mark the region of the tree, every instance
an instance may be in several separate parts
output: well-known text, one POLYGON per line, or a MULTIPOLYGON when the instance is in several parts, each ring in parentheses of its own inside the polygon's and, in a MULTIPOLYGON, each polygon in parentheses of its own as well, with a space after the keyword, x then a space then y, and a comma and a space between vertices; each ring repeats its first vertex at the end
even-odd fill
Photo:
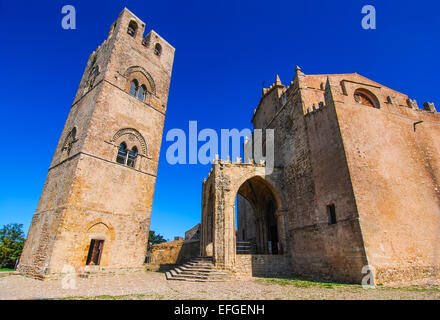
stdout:
POLYGON ((162 243, 167 241, 163 236, 159 234, 155 234, 155 231, 150 231, 149 234, 149 239, 148 241, 150 245, 152 245, 162 243))
POLYGON ((19 259, 22 251, 25 240, 24 235, 23 229, 23 224, 12 223, 14 224, 10 224, 4 225, 2 229, 0 229, 0 268, 15 268, 16 260, 19 259))

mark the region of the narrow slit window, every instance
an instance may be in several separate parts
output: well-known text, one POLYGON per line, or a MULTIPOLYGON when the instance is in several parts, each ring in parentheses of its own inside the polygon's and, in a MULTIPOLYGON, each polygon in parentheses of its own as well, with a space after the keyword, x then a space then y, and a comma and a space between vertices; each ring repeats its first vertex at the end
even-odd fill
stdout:
POLYGON ((139 89, 138 95, 138 99, 142 101, 145 101, 146 89, 145 85, 142 85, 139 89))
POLYGON ((335 205, 333 204, 331 204, 327 206, 327 211, 328 215, 329 225, 336 224, 337 222, 336 216, 335 205))
POLYGON ((135 21, 131 21, 129 24, 128 29, 127 27, 127 32, 130 36, 134 37, 136 36, 137 28, 138 27, 136 22, 135 21))
POLYGON ((135 80, 133 80, 130 85, 130 87, 129 94, 135 97, 137 96, 138 90, 138 82, 135 80))
POLYGON ((162 52, 162 46, 158 43, 156 43, 154 51, 155 55, 160 56, 162 52))
POLYGON ((125 166, 127 155, 127 147, 125 143, 123 142, 122 142, 119 147, 116 161, 121 164, 124 164, 125 166))
POLYGON ((128 156, 127 162, 127 166, 134 167, 135 165, 135 163, 138 152, 136 147, 133 147, 133 149, 129 151, 128 156))

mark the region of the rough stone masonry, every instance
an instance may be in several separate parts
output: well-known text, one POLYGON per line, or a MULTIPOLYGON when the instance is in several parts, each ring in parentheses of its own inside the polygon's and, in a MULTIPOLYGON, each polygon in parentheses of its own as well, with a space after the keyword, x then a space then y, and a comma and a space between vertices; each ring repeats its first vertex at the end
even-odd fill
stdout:
MULTIPOLYGON (((363 271, 366 265, 372 266, 375 284, 439 276, 440 256, 440 117, 432 103, 425 103, 423 111, 407 96, 357 74, 305 75, 298 67, 293 81, 286 87, 278 77, 270 88, 265 89, 251 120, 255 129, 275 129, 275 168, 271 174, 266 174, 265 165, 246 159, 240 162, 217 160, 202 188, 202 221, 200 235, 200 252, 202 256, 212 256, 215 265, 241 275, 271 275, 294 274, 320 279, 359 283, 365 275, 363 271)), ((90 56, 82 79, 55 152, 18 266, 18 272, 42 278, 64 272, 71 266, 78 271, 142 267, 145 259, 150 218, 175 48, 152 30, 144 37, 145 24, 125 8, 111 27, 108 37, 90 56)))
POLYGON ((293 274, 315 279, 360 283, 371 271, 375 283, 403 282, 423 278, 440 278, 440 116, 436 111, 433 103, 425 103, 423 111, 407 96, 357 74, 305 75, 298 66, 290 86, 284 86, 278 76, 273 85, 263 91, 263 95, 251 119, 255 129, 273 129, 275 136, 275 170, 268 175, 263 164, 257 164, 251 159, 234 162, 222 160, 215 161, 208 178, 203 182, 202 201, 201 256, 212 256, 215 264, 241 275, 272 276, 293 274))
POLYGON ((73 267, 79 272, 86 268, 90 270, 142 267, 146 254, 152 204, 165 115, 175 49, 155 32, 151 31, 144 37, 145 24, 128 10, 124 9, 112 25, 107 39, 90 55, 85 71, 56 149, 19 263, 18 271, 38 278, 63 272, 73 267))

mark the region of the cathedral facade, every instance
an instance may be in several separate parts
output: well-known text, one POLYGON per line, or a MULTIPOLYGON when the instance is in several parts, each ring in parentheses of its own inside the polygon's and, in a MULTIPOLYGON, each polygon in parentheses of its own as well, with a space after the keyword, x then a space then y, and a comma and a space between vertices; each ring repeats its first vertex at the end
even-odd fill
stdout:
POLYGON ((305 75, 298 66, 293 81, 287 86, 283 85, 278 76, 271 88, 263 89, 263 95, 252 117, 253 129, 274 129, 274 168, 269 172, 263 163, 248 159, 233 161, 215 160, 208 178, 203 182, 202 203, 201 256, 212 256, 216 265, 239 274, 263 276, 296 275, 317 279, 356 283, 369 276, 374 283, 388 283, 439 276, 440 254, 440 117, 432 103, 425 103, 422 109, 407 96, 357 74, 305 75))

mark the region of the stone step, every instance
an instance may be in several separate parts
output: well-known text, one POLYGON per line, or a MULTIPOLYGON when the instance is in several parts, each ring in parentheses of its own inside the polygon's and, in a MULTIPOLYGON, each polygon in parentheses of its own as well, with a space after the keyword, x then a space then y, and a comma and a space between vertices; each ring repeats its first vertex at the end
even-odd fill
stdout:
POLYGON ((171 270, 170 272, 173 277, 178 277, 194 279, 218 279, 224 277, 224 275, 214 276, 216 275, 204 275, 185 273, 179 273, 174 269, 175 270, 171 270))
POLYGON ((181 266, 179 266, 167 272, 166 273, 166 279, 169 280, 193 281, 204 282, 216 282, 229 280, 229 275, 221 270, 216 268, 212 261, 212 257, 199 257, 192 260, 181 266))
POLYGON ((252 242, 248 241, 237 241, 236 244, 236 253, 239 254, 255 254, 256 252, 256 244, 252 242))
POLYGON ((192 274, 178 273, 172 274, 173 277, 178 277, 190 279, 194 279, 215 280, 221 280, 226 278, 226 276, 225 275, 211 276, 202 275, 192 274))
POLYGON ((186 265, 184 266, 191 267, 195 267, 211 269, 211 268, 215 268, 216 267, 212 264, 208 264, 196 263, 189 262, 183 265, 186 265))
POLYGON ((202 272, 207 273, 211 273, 220 272, 216 270, 218 269, 212 268, 208 268, 210 269, 204 268, 188 267, 184 266, 181 266, 177 268, 181 269, 180 270, 187 271, 202 272))
POLYGON ((208 260, 204 261, 205 260, 191 260, 189 261, 188 262, 188 263, 203 264, 213 264, 213 262, 208 260))
POLYGON ((183 270, 179 268, 177 271, 177 268, 173 270, 175 270, 179 273, 186 274, 193 274, 210 276, 219 275, 225 275, 227 274, 219 271, 212 271, 206 272, 206 271, 188 270, 183 270))
POLYGON ((167 280, 187 281, 192 282, 223 282, 227 280, 219 279, 193 279, 180 277, 176 276, 174 277, 170 275, 171 276, 167 277, 167 280))
POLYGON ((192 270, 182 270, 180 266, 179 268, 172 269, 181 276, 183 274, 188 275, 205 276, 209 277, 226 276, 227 274, 223 272, 218 271, 208 272, 203 272, 192 270))
POLYGON ((200 261, 211 261, 214 259, 211 257, 196 257, 198 258, 194 258, 193 260, 200 261))

